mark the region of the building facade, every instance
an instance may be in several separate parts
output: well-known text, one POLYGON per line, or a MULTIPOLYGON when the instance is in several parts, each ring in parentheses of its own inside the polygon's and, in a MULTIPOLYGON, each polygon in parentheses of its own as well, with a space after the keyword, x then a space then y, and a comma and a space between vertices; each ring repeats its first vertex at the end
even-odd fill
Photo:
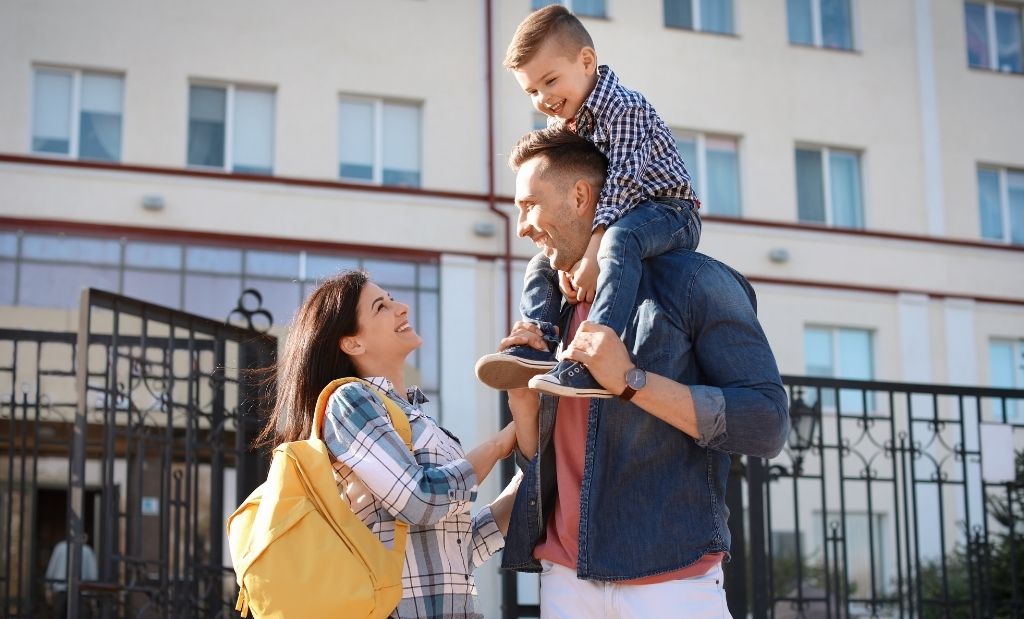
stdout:
MULTIPOLYGON (((527 98, 500 64, 511 33, 538 1, 384 0, 372 3, 306 2, 131 3, 103 0, 86 4, 16 1, 0 6, 0 258, 0 327, 73 330, 79 288, 93 286, 216 318, 228 316, 243 288, 258 288, 280 334, 316 279, 342 268, 361 267, 410 306, 424 343, 411 370, 443 424, 471 444, 498 428, 498 395, 471 380, 475 358, 493 349, 512 316, 532 245, 514 237, 513 177, 504 160, 515 139, 538 124, 527 98)), ((745 273, 757 290, 760 316, 784 374, 1024 388, 1024 4, 1018 1, 904 0, 566 0, 594 37, 600 61, 613 66, 623 83, 644 93, 672 129, 705 207, 700 249, 745 273)), ((479 578, 488 616, 497 615, 498 579, 493 564, 479 578)), ((1024 423, 1024 404, 1011 402, 1002 421, 1024 423)), ((480 495, 494 496, 498 483, 490 479, 480 495)))

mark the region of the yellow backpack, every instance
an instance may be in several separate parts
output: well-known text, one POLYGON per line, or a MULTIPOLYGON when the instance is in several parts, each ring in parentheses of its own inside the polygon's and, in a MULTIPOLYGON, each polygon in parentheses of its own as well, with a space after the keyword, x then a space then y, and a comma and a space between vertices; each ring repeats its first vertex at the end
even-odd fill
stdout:
MULTIPOLYGON (((240 591, 236 608, 244 618, 250 612, 259 619, 320 617, 355 618, 382 618, 390 615, 402 597, 401 581, 408 525, 396 520, 394 549, 387 549, 341 498, 334 478, 331 455, 320 436, 327 402, 337 386, 356 381, 371 385, 354 377, 334 380, 319 395, 310 439, 282 444, 275 449, 267 481, 259 486, 226 521, 230 551, 240 591)), ((387 409, 391 422, 408 447, 412 450, 410 425, 402 409, 388 397, 378 391, 387 409)))

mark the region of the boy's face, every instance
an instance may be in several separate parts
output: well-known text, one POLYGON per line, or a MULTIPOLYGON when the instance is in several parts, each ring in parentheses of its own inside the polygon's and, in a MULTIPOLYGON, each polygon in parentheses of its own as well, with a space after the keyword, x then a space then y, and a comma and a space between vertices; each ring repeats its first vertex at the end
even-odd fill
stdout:
POLYGON ((568 57, 555 41, 549 41, 542 46, 530 61, 513 71, 515 78, 521 87, 530 97, 535 108, 543 114, 565 120, 573 119, 597 82, 596 74, 597 66, 596 51, 590 47, 583 47, 575 57, 568 57))

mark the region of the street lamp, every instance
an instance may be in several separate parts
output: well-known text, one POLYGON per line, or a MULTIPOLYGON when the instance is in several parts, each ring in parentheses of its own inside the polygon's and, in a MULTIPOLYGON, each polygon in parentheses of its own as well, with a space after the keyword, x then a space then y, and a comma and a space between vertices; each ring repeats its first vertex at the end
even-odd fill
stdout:
POLYGON ((821 414, 820 398, 811 406, 804 401, 802 388, 797 387, 795 391, 795 397, 790 406, 791 427, 788 438, 789 448, 795 452, 794 463, 794 474, 798 475, 802 469, 803 453, 812 447, 817 427, 821 414))

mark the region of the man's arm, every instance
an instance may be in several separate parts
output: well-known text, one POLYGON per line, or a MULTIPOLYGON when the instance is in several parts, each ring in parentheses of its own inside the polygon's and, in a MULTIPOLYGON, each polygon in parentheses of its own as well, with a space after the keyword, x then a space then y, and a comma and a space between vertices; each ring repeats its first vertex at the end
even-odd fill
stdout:
MULTIPOLYGON (((781 450, 789 431, 788 404, 774 358, 754 313, 754 307, 743 286, 733 273, 718 263, 710 262, 695 277, 685 306, 690 314, 686 322, 696 359, 705 378, 705 385, 684 385, 654 372, 658 368, 643 368, 648 374, 647 386, 636 393, 631 401, 642 409, 692 437, 699 445, 724 451, 760 457, 774 457, 781 450)), ((634 365, 624 345, 611 329, 585 321, 563 355, 586 364, 597 381, 616 395, 625 389, 625 372, 634 365)))

